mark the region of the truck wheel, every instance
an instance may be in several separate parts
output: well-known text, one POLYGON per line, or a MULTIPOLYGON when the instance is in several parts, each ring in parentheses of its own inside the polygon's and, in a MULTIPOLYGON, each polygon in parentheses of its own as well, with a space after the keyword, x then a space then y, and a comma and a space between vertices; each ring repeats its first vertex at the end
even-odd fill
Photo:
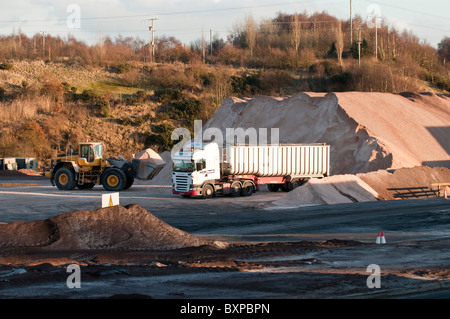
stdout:
POLYGON ((286 191, 291 191, 303 185, 306 182, 303 180, 296 180, 292 182, 288 182, 286 186, 286 191))
POLYGON ((101 178, 102 184, 105 189, 109 191, 119 191, 123 189, 126 183, 126 177, 124 173, 120 170, 115 168, 111 168, 113 169, 109 169, 104 172, 101 178))
POLYGON ((75 174, 73 170, 73 169, 67 167, 63 167, 59 169, 58 169, 54 176, 55 183, 58 189, 63 190, 72 190, 76 188, 77 182, 75 179, 75 174))
POLYGON ((208 184, 207 184, 203 186, 202 191, 202 198, 206 199, 208 198, 212 198, 214 194, 214 190, 212 186, 208 184))
POLYGON ((242 188, 241 193, 242 196, 251 196, 253 194, 254 186, 252 182, 247 181, 243 184, 242 188))
POLYGON ((81 185, 79 184, 76 186, 81 190, 92 189, 95 185, 95 183, 85 183, 81 185))
POLYGON ((235 181, 231 184, 230 191, 232 197, 237 197, 241 195, 241 191, 242 187, 240 182, 239 181, 235 181))
POLYGON ((268 190, 271 192, 276 192, 280 189, 280 185, 276 184, 268 184, 267 187, 268 185, 268 190))

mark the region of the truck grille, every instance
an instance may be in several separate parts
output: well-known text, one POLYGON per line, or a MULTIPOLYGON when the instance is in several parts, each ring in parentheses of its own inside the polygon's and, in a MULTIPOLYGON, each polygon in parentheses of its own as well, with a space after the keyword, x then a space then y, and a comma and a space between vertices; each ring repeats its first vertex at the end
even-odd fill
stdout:
POLYGON ((178 191, 189 191, 190 178, 190 174, 175 174, 174 179, 175 177, 175 190, 178 191))

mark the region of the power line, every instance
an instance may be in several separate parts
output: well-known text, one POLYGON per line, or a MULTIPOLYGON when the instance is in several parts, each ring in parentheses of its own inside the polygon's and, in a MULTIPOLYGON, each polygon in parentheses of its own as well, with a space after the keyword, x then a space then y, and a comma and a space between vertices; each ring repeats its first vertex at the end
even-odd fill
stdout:
POLYGON ((441 19, 450 20, 450 18, 434 14, 421 11, 418 11, 413 9, 402 7, 397 6, 381 2, 377 1, 371 1, 367 0, 365 1, 380 5, 397 9, 404 11, 415 13, 420 15, 424 15, 432 17, 441 19))
MULTIPOLYGON (((127 15, 113 16, 91 17, 80 17, 80 20, 86 20, 119 19, 135 18, 152 16, 156 15, 161 16, 180 15, 200 13, 205 13, 225 11, 229 11, 250 9, 268 7, 275 7, 287 5, 292 5, 308 3, 312 3, 320 1, 329 1, 327 0, 304 0, 300 1, 293 1, 281 3, 265 4, 248 6, 244 6, 223 8, 209 9, 193 10, 185 11, 167 12, 147 14, 127 15)), ((21 20, 0 20, 0 23, 39 22, 53 22, 66 21, 68 18, 57 18, 55 19, 43 19, 21 20)))

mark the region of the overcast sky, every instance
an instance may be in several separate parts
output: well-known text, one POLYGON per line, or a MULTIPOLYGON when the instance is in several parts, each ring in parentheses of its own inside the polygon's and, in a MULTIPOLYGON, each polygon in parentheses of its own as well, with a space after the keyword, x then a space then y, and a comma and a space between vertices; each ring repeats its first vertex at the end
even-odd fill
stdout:
MULTIPOLYGON (((98 39, 107 35, 114 39, 117 35, 137 37, 149 42, 152 36, 148 28, 154 18, 155 36, 173 36, 186 45, 201 38, 203 33, 208 41, 211 29, 213 35, 225 39, 237 22, 243 22, 245 18, 250 15, 257 21, 274 18, 278 12, 291 14, 304 12, 311 13, 324 11, 341 19, 349 20, 350 10, 350 0, 234 0, 130 0, 97 0, 93 1, 81 0, 45 0, 41 1, 23 0, 15 0, 3 5, 0 14, 0 34, 5 35, 21 32, 29 36, 45 31, 47 34, 58 35, 65 39, 70 34, 90 44, 96 43, 98 39)), ((377 1, 359 0, 352 0, 353 16, 358 15, 365 19, 374 7, 386 23, 400 30, 406 29, 411 31, 423 41, 435 46, 446 36, 450 36, 450 0, 400 0, 396 1, 384 0, 377 1)))

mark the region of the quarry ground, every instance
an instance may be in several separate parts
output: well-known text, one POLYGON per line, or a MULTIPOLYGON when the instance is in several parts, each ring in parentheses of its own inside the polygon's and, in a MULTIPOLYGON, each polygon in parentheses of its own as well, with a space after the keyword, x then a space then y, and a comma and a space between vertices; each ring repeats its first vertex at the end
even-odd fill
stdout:
MULTIPOLYGON (((310 298, 390 298, 423 291, 448 288, 450 276, 450 234, 448 227, 450 220, 450 200, 439 198, 384 201, 331 205, 319 205, 288 209, 270 207, 270 203, 285 194, 262 191, 247 198, 215 198, 208 200, 188 199, 172 195, 170 187, 159 187, 138 183, 130 189, 120 193, 120 205, 137 204, 168 224, 198 237, 229 243, 223 247, 203 246, 168 250, 98 249, 81 250, 26 248, 9 249, 4 246, 0 251, 0 298, 129 298, 184 299, 250 298, 273 299, 310 298), (81 268, 81 289, 69 289, 66 284, 69 274, 66 266, 70 264, 78 264, 81 268), (380 288, 369 288, 367 283, 373 272, 367 267, 373 264, 380 266, 380 288), (383 230, 387 243, 380 245, 375 243, 377 235, 383 230)), ((0 182, 0 222, 5 223, 35 221, 78 210, 93 210, 101 207, 101 195, 107 193, 99 185, 88 191, 77 190, 62 192, 53 187, 44 178, 3 178, 0 182)))

